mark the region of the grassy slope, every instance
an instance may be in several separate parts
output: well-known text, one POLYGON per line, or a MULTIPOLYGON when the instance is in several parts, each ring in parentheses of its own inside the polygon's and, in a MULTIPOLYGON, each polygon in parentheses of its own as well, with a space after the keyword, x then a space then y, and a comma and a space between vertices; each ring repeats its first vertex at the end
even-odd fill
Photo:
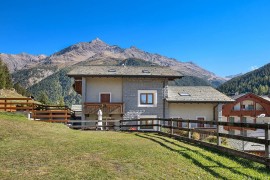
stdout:
POLYGON ((25 98, 25 97, 19 94, 14 90, 4 89, 0 89, 0 98, 25 98))
POLYGON ((0 179, 104 179, 158 179, 213 179, 217 178, 228 179, 265 179, 270 176, 270 172, 267 172, 263 165, 251 162, 238 158, 226 156, 216 152, 186 144, 175 140, 159 136, 155 134, 139 133, 104 132, 82 131, 74 131, 61 124, 51 124, 26 120, 22 115, 0 113, 0 179))

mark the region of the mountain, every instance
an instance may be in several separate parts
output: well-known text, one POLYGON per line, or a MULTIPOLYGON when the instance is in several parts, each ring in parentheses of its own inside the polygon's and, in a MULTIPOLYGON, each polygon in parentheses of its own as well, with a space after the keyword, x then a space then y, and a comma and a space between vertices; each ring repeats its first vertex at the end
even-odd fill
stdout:
POLYGON ((2 59, 4 63, 6 63, 11 73, 21 69, 26 69, 34 66, 41 62, 42 60, 46 58, 46 56, 44 55, 37 55, 37 56, 25 53, 17 54, 8 54, 0 53, 0 59, 2 59))
POLYGON ((169 66, 174 70, 178 71, 188 77, 175 81, 174 84, 183 85, 211 85, 216 87, 225 82, 225 80, 191 62, 183 62, 157 54, 146 52, 133 46, 125 49, 115 45, 109 45, 97 38, 90 42, 83 42, 72 45, 64 49, 49 56, 41 55, 36 56, 24 53, 16 55, 0 54, 0 58, 9 65, 8 66, 12 72, 14 83, 19 83, 37 97, 40 95, 38 93, 46 90, 50 98, 52 103, 58 102, 59 96, 63 95, 66 103, 70 104, 74 97, 76 102, 79 102, 79 97, 74 94, 71 82, 66 83, 62 83, 62 81, 67 81, 64 77, 68 69, 70 70, 78 65, 121 65, 124 63, 125 65, 158 66, 169 66), (56 86, 55 89, 51 86, 56 86), (70 93, 65 93, 66 90, 70 93), (56 95, 52 94, 55 92, 56 95))
POLYGON ((51 64, 62 65, 60 64, 71 65, 83 61, 92 61, 98 59, 110 59, 110 58, 122 60, 132 58, 140 59, 163 66, 170 66, 174 70, 179 71, 185 75, 190 76, 195 76, 204 79, 208 81, 215 86, 219 85, 225 81, 225 79, 217 76, 215 74, 203 69, 195 64, 191 62, 182 62, 175 59, 166 57, 158 54, 155 54, 143 51, 133 46, 129 48, 125 49, 115 45, 110 46, 98 38, 88 43, 79 43, 68 47, 46 58, 41 61, 45 64, 51 64))
POLYGON ((268 95, 270 92, 270 63, 260 68, 247 73, 241 76, 239 76, 228 81, 218 87, 218 90, 228 95, 231 95, 236 93, 242 93, 251 92, 258 95, 268 95))
POLYGON ((241 73, 233 75, 225 76, 225 78, 227 81, 233 78, 243 75, 243 73, 241 73))
POLYGON ((215 74, 204 69, 191 62, 182 62, 175 59, 166 57, 158 54, 155 54, 143 51, 133 46, 129 48, 125 49, 115 45, 109 45, 97 38, 90 42, 84 42, 72 45, 62 50, 47 57, 43 55, 36 56, 27 54, 26 53, 15 55, 1 54, 1 58, 2 58, 4 62, 8 63, 8 66, 12 72, 22 69, 26 69, 37 66, 39 67, 43 65, 53 65, 57 66, 61 68, 69 66, 77 63, 83 61, 92 61, 98 59, 117 59, 122 60, 130 58, 134 58, 143 60, 163 66, 170 66, 174 70, 179 71, 185 75, 190 76, 195 76, 203 79, 208 81, 215 86, 225 82, 225 79, 217 76, 215 74))

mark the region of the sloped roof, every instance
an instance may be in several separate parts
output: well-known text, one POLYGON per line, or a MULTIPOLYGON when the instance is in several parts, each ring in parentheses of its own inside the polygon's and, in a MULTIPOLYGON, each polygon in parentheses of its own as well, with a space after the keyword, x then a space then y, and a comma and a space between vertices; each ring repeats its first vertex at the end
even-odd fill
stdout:
POLYGON ((184 103, 195 102, 203 102, 201 103, 208 102, 219 102, 221 103, 234 102, 234 100, 222 93, 218 91, 210 86, 169 86, 168 89, 168 97, 166 100, 169 102, 180 102, 184 103))
POLYGON ((155 67, 149 66, 151 67, 133 66, 78 66, 68 73, 68 76, 73 77, 81 77, 85 76, 100 77, 160 77, 175 78, 179 78, 183 76, 182 74, 169 68, 170 67, 155 67))
POLYGON ((262 98, 270 102, 270 97, 268 96, 261 96, 262 98))
POLYGON ((265 95, 261 96, 257 95, 253 93, 243 93, 241 94, 236 95, 230 97, 235 100, 236 100, 242 97, 247 96, 251 96, 255 97, 260 98, 262 99, 270 102, 270 97, 265 95))
POLYGON ((241 93, 243 94, 239 94, 231 96, 231 98, 235 100, 246 95, 247 94, 249 93, 241 93))

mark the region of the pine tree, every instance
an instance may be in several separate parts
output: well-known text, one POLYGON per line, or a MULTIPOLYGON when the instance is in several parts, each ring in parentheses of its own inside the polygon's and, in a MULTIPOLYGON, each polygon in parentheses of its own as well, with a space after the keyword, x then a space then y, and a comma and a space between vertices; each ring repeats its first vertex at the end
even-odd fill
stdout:
POLYGON ((47 94, 43 91, 41 91, 38 98, 38 101, 42 103, 43 104, 48 105, 49 103, 49 99, 47 94))
POLYGON ((13 87, 13 85, 10 73, 9 72, 7 65, 0 59, 0 89, 4 89, 5 88, 9 89, 13 87))

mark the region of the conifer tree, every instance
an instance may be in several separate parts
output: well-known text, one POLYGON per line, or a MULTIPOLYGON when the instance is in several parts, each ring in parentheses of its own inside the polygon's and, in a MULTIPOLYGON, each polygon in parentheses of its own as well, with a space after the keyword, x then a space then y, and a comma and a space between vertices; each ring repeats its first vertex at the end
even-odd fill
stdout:
POLYGON ((4 89, 5 88, 9 89, 13 87, 11 75, 10 75, 7 65, 3 62, 1 58, 0 59, 0 89, 4 89))

